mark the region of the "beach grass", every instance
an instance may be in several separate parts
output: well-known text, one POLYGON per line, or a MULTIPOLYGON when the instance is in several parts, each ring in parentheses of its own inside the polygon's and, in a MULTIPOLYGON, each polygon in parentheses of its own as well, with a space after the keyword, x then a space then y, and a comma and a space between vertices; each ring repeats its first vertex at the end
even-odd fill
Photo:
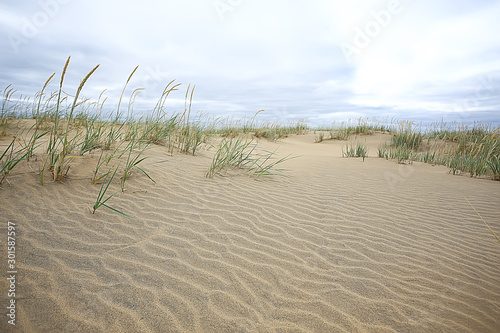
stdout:
POLYGON ((45 185, 48 171, 52 174, 51 181, 62 181, 71 176, 70 167, 74 159, 88 159, 97 154, 95 166, 89 176, 90 184, 103 184, 93 209, 93 213, 107 202, 114 194, 106 197, 110 184, 119 177, 122 192, 135 169, 154 182, 148 171, 142 166, 148 158, 146 151, 152 145, 166 146, 172 157, 174 151, 195 156, 202 146, 210 147, 209 139, 215 135, 230 137, 228 141, 220 145, 211 170, 206 174, 209 178, 230 168, 244 168, 248 175, 258 177, 279 174, 283 170, 275 167, 287 158, 277 158, 276 152, 261 152, 253 140, 242 142, 239 134, 249 134, 254 137, 275 141, 293 134, 303 134, 307 132, 307 125, 305 121, 289 122, 285 125, 259 122, 257 118, 259 111, 248 121, 240 121, 230 125, 220 118, 213 119, 200 112, 193 115, 192 107, 195 89, 195 85, 188 85, 185 95, 185 106, 183 112, 167 113, 165 105, 169 96, 182 85, 172 80, 166 85, 155 106, 145 116, 138 118, 134 116, 134 105, 138 96, 145 88, 135 88, 129 98, 126 116, 122 110, 127 88, 138 67, 130 73, 121 92, 114 114, 104 115, 103 109, 107 100, 104 89, 95 101, 82 96, 83 89, 100 65, 93 67, 81 81, 73 95, 65 92, 65 79, 70 67, 71 57, 67 57, 55 92, 47 92, 56 73, 50 75, 32 101, 28 98, 15 98, 16 90, 10 85, 3 89, 0 113, 0 136, 13 135, 11 140, 1 154, 0 183, 4 182, 14 169, 24 161, 30 162, 39 167, 36 174, 41 185, 45 185), (12 121, 33 118, 35 123, 24 133, 12 121))
POLYGON ((333 124, 326 126, 321 126, 316 128, 317 134, 315 141, 317 143, 327 140, 336 140, 345 141, 354 136, 366 136, 373 135, 376 133, 391 133, 391 127, 383 122, 376 118, 369 119, 367 118, 359 118, 354 120, 343 121, 339 123, 334 122, 333 124))
POLYGON ((99 191, 95 202, 92 208, 92 214, 95 214, 96 210, 101 207, 105 207, 119 214, 129 218, 133 218, 132 217, 119 210, 112 207, 106 203, 116 194, 116 192, 110 195, 106 195, 109 188, 118 169, 117 166, 112 173, 110 169, 107 173, 104 181, 101 186, 99 191))
POLYGON ((368 148, 364 145, 358 142, 356 145, 351 144, 353 145, 346 144, 345 150, 343 149, 342 148, 342 153, 343 157, 362 157, 363 161, 364 162, 368 152, 368 148))
POLYGON ((148 147, 148 144, 143 144, 143 146, 139 148, 139 150, 137 153, 133 151, 138 147, 134 137, 129 143, 124 152, 124 155, 126 155, 125 168, 124 166, 123 174, 120 179, 120 182, 122 193, 125 189, 125 183, 130 177, 133 170, 136 169, 146 175, 154 184, 155 182, 145 170, 138 166, 149 157, 145 156, 144 157, 144 153, 148 147))
POLYGON ((9 174, 16 166, 18 164, 23 160, 29 155, 29 151, 22 149, 15 149, 16 137, 14 137, 5 150, 0 156, 0 184, 2 184, 9 174))
POLYGON ((246 174, 258 177, 276 175, 281 173, 284 169, 276 168, 279 164, 287 160, 289 156, 277 160, 273 159, 276 153, 267 151, 261 152, 257 152, 257 145, 253 143, 253 139, 248 139, 243 135, 236 138, 223 138, 217 148, 211 164, 205 176, 212 179, 215 174, 227 174, 228 170, 240 169, 244 170, 246 174))
POLYGON ((500 157, 500 129, 478 123, 471 126, 467 124, 457 124, 435 123, 425 131, 421 130, 410 121, 402 121, 391 129, 391 144, 382 143, 378 148, 378 156, 387 159, 393 159, 400 163, 411 163, 415 161, 437 165, 443 165, 449 168, 451 174, 455 175, 467 173, 472 177, 490 177, 495 180, 500 180, 498 161, 500 157))
MULTIPOLYGON (((70 167, 73 160, 97 157, 95 166, 88 178, 92 184, 107 183, 119 178, 121 190, 125 190, 126 183, 135 170, 154 182, 148 171, 143 166, 148 157, 147 149, 154 145, 165 147, 171 157, 176 152, 195 156, 205 149, 210 150, 212 138, 219 138, 211 163, 205 175, 209 178, 238 169, 253 177, 278 175, 285 171, 279 166, 290 157, 280 158, 276 151, 263 151, 257 146, 260 139, 276 142, 291 135, 301 135, 315 131, 315 142, 320 143, 326 140, 347 140, 353 136, 364 136, 382 133, 391 135, 390 143, 383 143, 378 148, 378 157, 409 164, 415 161, 447 166, 454 175, 467 173, 472 177, 487 177, 500 181, 500 129, 478 123, 473 125, 436 123, 424 130, 412 121, 402 121, 388 125, 386 121, 359 118, 314 129, 310 127, 307 120, 302 119, 280 123, 259 120, 264 110, 259 110, 250 119, 216 118, 192 110, 195 90, 195 85, 188 85, 184 95, 184 109, 179 112, 166 112, 166 106, 169 96, 180 89, 181 84, 171 80, 165 87, 155 105, 145 115, 138 117, 134 115, 134 108, 137 98, 145 88, 134 88, 129 98, 126 112, 122 111, 127 88, 139 67, 134 68, 127 79, 113 113, 105 113, 107 100, 104 89, 95 100, 82 96, 83 90, 100 65, 93 67, 84 77, 73 94, 66 93, 64 87, 65 76, 69 69, 71 57, 67 57, 56 90, 52 92, 48 90, 57 73, 50 74, 33 100, 25 96, 16 97, 16 91, 10 84, 0 92, 0 137, 11 136, 5 140, 6 146, 0 153, 0 183, 4 182, 14 170, 25 162, 35 165, 36 175, 42 185, 46 183, 47 173, 51 172, 51 181, 61 181, 71 176, 70 167), (33 119, 28 128, 19 122, 33 119)), ((368 154, 368 148, 360 142, 346 145, 342 152, 344 157, 361 157, 364 161, 368 154)))

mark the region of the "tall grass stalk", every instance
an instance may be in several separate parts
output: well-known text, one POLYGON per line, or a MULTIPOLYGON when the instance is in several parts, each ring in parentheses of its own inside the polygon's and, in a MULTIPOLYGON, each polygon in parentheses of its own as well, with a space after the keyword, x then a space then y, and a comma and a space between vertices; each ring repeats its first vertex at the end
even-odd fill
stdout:
POLYGON ((139 66, 140 65, 136 66, 129 76, 125 84, 121 94, 119 100, 117 108, 116 117, 116 121, 119 119, 120 115, 120 108, 123 96, 125 92, 127 86, 132 77, 137 70, 139 66))
POLYGON ((69 152, 68 137, 70 130, 70 124, 73 118, 74 111, 76 106, 82 89, 85 84, 91 75, 97 70, 100 65, 97 65, 87 74, 81 82, 77 89, 73 103, 68 117, 66 121, 67 121, 66 128, 64 135, 63 148, 63 152, 62 150, 63 155, 67 155, 69 152))
POLYGON ((7 113, 6 107, 10 100, 12 96, 16 91, 11 87, 11 83, 4 89, 4 93, 2 99, 2 105, 0 113, 0 136, 4 136, 7 135, 7 127, 8 117, 9 117, 7 113))
POLYGON ((53 73, 46 81, 42 88, 42 89, 39 94, 39 97, 36 109, 35 117, 36 127, 35 125, 35 130, 36 130, 40 129, 42 124, 43 120, 46 117, 41 117, 40 110, 42 102, 44 96, 44 92, 46 88, 56 73, 53 73))
POLYGON ((70 57, 69 57, 65 65, 61 79, 56 112, 55 125, 53 130, 50 136, 47 151, 49 164, 52 171, 54 180, 62 180, 67 174, 69 170, 69 165, 71 160, 78 157, 69 155, 76 145, 79 134, 77 133, 73 138, 69 139, 70 129, 70 125, 72 121, 75 109, 77 105, 80 94, 85 84, 89 78, 97 69, 99 65, 93 68, 84 78, 78 87, 69 113, 66 119, 66 128, 59 136, 57 123, 58 123, 60 116, 59 117, 60 98, 64 77, 69 63, 70 57), (63 146, 59 148, 60 144, 63 146))
POLYGON ((2 98, 2 105, 0 115, 0 119, 7 119, 8 115, 7 116, 7 111, 6 107, 10 100, 12 96, 16 91, 14 88, 10 87, 13 85, 9 84, 4 90, 4 95, 2 98))

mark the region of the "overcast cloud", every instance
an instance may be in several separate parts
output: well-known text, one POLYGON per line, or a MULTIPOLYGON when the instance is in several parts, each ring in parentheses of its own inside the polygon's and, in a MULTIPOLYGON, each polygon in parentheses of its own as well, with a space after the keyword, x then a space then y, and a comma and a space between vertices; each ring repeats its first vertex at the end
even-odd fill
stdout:
POLYGON ((216 116, 251 117, 258 110, 265 109, 261 119, 280 120, 307 118, 313 123, 320 124, 360 117, 392 117, 422 121, 467 121, 476 120, 498 124, 500 119, 500 1, 444 0, 440 1, 380 0, 329 1, 325 0, 293 1, 236 0, 102 1, 53 0, 0 2, 0 90, 11 83, 19 94, 33 96, 53 72, 57 73, 50 88, 55 91, 66 57, 72 56, 64 88, 69 93, 73 93, 82 78, 96 65, 101 66, 88 81, 83 93, 86 97, 97 98, 104 88, 108 97, 107 107, 113 109, 129 74, 139 64, 138 70, 127 88, 127 97, 135 88, 144 87, 135 104, 137 112, 151 109, 166 84, 173 79, 182 84, 181 90, 172 95, 166 106, 173 112, 183 109, 184 92, 189 83, 196 84, 194 109, 216 116))

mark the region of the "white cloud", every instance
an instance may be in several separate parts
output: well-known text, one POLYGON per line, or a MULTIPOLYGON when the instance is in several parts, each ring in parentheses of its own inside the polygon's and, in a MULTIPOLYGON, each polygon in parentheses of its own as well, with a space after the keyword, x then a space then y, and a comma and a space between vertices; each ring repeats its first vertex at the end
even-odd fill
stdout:
MULTIPOLYGON (((196 105, 212 115, 252 114, 260 108, 268 110, 262 117, 302 116, 323 119, 377 113, 405 116, 417 109, 431 119, 440 109, 444 113, 465 98, 477 99, 467 110, 497 112, 500 102, 498 93, 478 99, 474 95, 482 79, 494 72, 489 91, 498 92, 500 67, 498 56, 500 45, 496 31, 500 31, 500 3, 496 1, 460 2, 448 0, 439 2, 402 0, 364 0, 346 1, 314 0, 310 2, 249 0, 235 1, 219 0, 123 1, 119 4, 90 0, 85 2, 64 0, 46 23, 37 26, 37 32, 20 45, 18 53, 9 45, 8 32, 22 35, 22 22, 29 21, 45 8, 37 2, 0 5, 1 48, 5 51, 1 61, 0 87, 11 83, 25 94, 34 94, 53 71, 59 74, 68 55, 73 55, 67 80, 68 89, 78 84, 80 79, 97 63, 102 65, 88 83, 85 92, 95 97, 106 87, 111 100, 116 100, 130 72, 136 65, 140 65, 130 84, 130 94, 135 87, 147 88, 137 99, 136 109, 141 102, 154 103, 167 83, 174 78, 185 84, 174 98, 171 105, 177 107, 189 82, 197 85, 195 96, 196 105), (367 45, 359 48, 349 63, 340 49, 343 44, 355 45, 358 32, 366 33, 370 34, 367 45), (228 5, 223 14, 214 7, 215 3, 228 5), (384 13, 397 7, 398 11, 383 19, 384 13), (380 31, 373 30, 377 23, 380 31)), ((43 0, 43 3, 54 3, 60 0, 43 0)))
POLYGON ((446 17, 446 12, 433 20, 420 21, 423 14, 410 16, 410 12, 403 20, 393 22, 381 36, 380 40, 374 41, 367 53, 359 57, 353 84, 356 95, 352 102, 360 105, 385 106, 394 107, 400 110, 418 108, 429 110, 445 109, 455 102, 449 99, 437 102, 424 100, 425 96, 422 92, 433 88, 436 94, 452 94, 453 90, 460 92, 464 84, 471 85, 470 80, 478 81, 487 74, 500 69, 499 60, 485 56, 499 45, 491 29, 495 27, 500 28, 496 14, 499 5, 469 13, 464 13, 457 17, 446 17))

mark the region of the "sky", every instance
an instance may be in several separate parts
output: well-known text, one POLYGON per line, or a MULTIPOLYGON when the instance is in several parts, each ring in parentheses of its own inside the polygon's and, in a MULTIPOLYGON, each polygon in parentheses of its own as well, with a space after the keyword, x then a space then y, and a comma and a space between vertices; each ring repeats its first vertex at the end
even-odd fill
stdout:
POLYGON ((500 123, 500 1, 476 0, 355 0, 347 1, 325 0, 201 0, 135 1, 19 0, 0 2, 0 90, 11 84, 17 91, 14 97, 35 96, 52 73, 57 73, 47 90, 56 92, 66 58, 71 57, 63 88, 68 94, 74 94, 80 82, 91 69, 100 65, 86 83, 81 95, 96 100, 105 88, 105 108, 115 111, 120 94, 132 70, 139 64, 125 91, 125 103, 136 88, 144 88, 136 97, 134 109, 137 114, 145 114, 153 108, 166 85, 172 80, 182 85, 166 101, 167 112, 183 112, 185 92, 189 84, 195 85, 192 110, 217 117, 250 118, 260 109, 259 119, 283 122, 307 119, 310 123, 320 125, 338 121, 361 118, 411 119, 419 122, 444 121, 500 123))

